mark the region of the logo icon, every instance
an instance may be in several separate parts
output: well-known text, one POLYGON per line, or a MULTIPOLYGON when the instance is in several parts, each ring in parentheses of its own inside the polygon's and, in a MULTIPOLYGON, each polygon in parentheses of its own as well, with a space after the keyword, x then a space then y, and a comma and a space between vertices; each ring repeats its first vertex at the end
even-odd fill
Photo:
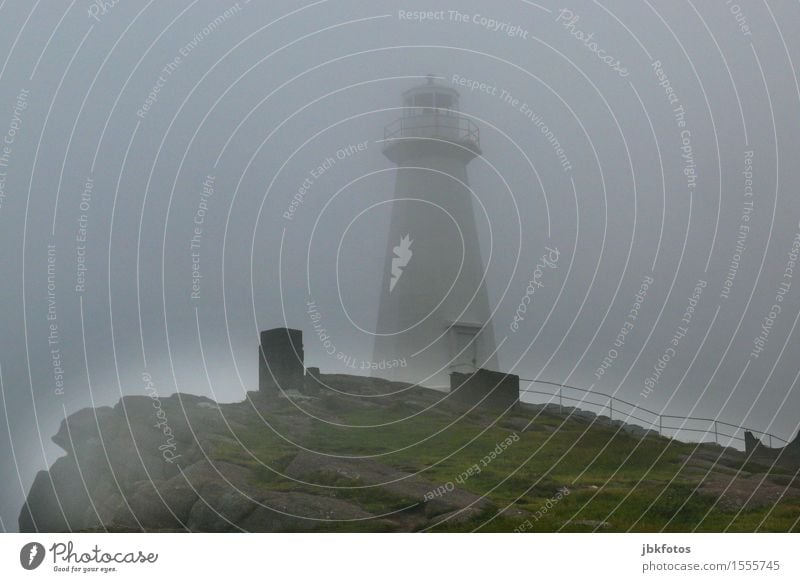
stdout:
POLYGON ((399 245, 394 247, 393 250, 395 257, 392 258, 391 278, 389 288, 391 294, 403 273, 403 269, 407 266, 413 255, 411 248, 413 241, 408 233, 401 240, 399 245))
POLYGON ((20 562, 23 568, 27 570, 33 570, 39 567, 42 563, 45 557, 45 549, 42 544, 35 542, 31 542, 24 545, 20 553, 20 562))

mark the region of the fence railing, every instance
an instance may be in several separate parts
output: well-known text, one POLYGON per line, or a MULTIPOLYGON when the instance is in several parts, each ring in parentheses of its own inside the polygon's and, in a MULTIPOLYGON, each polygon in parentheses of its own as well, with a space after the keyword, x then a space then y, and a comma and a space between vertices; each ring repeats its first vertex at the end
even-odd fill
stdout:
POLYGON ((389 140, 403 138, 423 138, 440 139, 458 142, 463 142, 480 147, 480 129, 471 119, 449 112, 434 110, 429 113, 419 113, 402 117, 385 127, 384 134, 384 140, 389 140))
POLYGON ((600 414, 607 410, 609 418, 629 423, 633 420, 643 423, 642 428, 656 431, 663 436, 691 442, 714 442, 720 445, 744 449, 744 432, 749 431, 770 447, 787 445, 788 441, 769 433, 711 418, 670 415, 656 412, 609 394, 553 382, 538 380, 520 379, 520 383, 527 383, 529 387, 520 389, 521 394, 530 394, 550 397, 546 403, 551 404, 557 403, 562 413, 566 402, 579 404, 573 407, 600 414), (534 385, 547 387, 547 389, 533 389, 534 385))

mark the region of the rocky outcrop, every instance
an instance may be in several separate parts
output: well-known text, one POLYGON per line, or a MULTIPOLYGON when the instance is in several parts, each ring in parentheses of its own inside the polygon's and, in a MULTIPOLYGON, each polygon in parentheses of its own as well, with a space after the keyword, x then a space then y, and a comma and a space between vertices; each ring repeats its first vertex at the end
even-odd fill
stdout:
MULTIPOLYGON (((21 513, 19 523, 21 531, 63 531, 100 529, 112 523, 122 528, 141 529, 133 507, 149 486, 172 483, 176 476, 180 479, 181 465, 191 461, 200 452, 185 415, 179 415, 181 408, 188 407, 202 411, 197 405, 211 400, 186 395, 162 400, 146 397, 125 397, 113 408, 84 409, 67 417, 52 440, 69 454, 56 461, 50 469, 37 474, 21 513)), ((157 499, 158 504, 148 509, 149 513, 169 514, 168 503, 157 499)), ((175 526, 178 521, 174 520, 168 526, 175 526)))
POLYGON ((800 472, 800 432, 795 439, 782 448, 774 448, 766 445, 749 431, 745 431, 745 442, 746 452, 750 458, 756 461, 772 463, 793 469, 800 472))
POLYGON ((476 528, 511 532, 528 522, 530 531, 626 531, 638 517, 621 512, 604 524, 608 503, 631 491, 640 507, 655 504, 645 526, 659 532, 686 503, 691 519, 714 507, 715 523, 729 523, 743 511, 775 512, 778 531, 795 528, 800 492, 796 471, 761 462, 740 451, 711 444, 691 444, 667 439, 648 429, 575 408, 517 403, 510 407, 472 406, 449 394, 374 378, 321 374, 315 370, 280 392, 249 392, 243 402, 226 404, 187 394, 126 396, 114 406, 80 410, 63 421, 53 440, 67 454, 36 476, 18 520, 21 532, 104 531, 313 532, 336 531, 471 531, 476 528), (597 496, 600 510, 575 512, 597 496), (565 502, 555 501, 565 485, 575 492, 565 502))
MULTIPOLYGON (((425 494, 439 486, 416 475, 368 458, 346 458, 317 454, 298 448, 271 464, 248 458, 248 447, 237 441, 237 434, 261 431, 265 438, 274 437, 270 422, 284 422, 283 438, 300 440, 310 429, 312 421, 284 399, 249 392, 246 402, 220 405, 206 398, 181 394, 162 399, 155 396, 126 396, 114 407, 80 410, 66 419, 52 440, 68 453, 36 477, 20 515, 19 526, 22 532, 45 531, 320 531, 349 524, 355 529, 410 531, 426 528, 444 519, 453 524, 472 518, 489 509, 491 504, 478 496, 458 488, 441 498, 426 499, 425 494), (280 484, 270 477, 282 466, 280 484)), ((328 376, 325 383, 350 390, 349 395, 313 399, 334 420, 337 409, 355 404, 368 411, 378 405, 356 397, 365 392, 397 391, 399 387, 385 381, 328 376)), ((406 398, 426 407, 434 398, 420 389, 400 386, 406 398)), ((398 398, 380 403, 389 408, 398 398)))

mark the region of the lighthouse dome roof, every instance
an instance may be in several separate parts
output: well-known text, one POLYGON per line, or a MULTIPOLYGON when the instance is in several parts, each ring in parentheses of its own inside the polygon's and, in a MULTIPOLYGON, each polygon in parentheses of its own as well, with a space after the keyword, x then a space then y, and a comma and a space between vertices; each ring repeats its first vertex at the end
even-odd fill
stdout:
POLYGON ((402 97, 404 106, 410 108, 434 108, 443 110, 458 111, 459 95, 458 91, 451 87, 437 82, 444 77, 438 77, 433 75, 429 75, 425 83, 413 87, 404 92, 402 97))
POLYGON ((455 89, 440 82, 446 78, 444 77, 431 74, 427 77, 426 82, 406 90, 403 94, 404 98, 418 94, 432 93, 449 94, 458 97, 460 93, 455 89))

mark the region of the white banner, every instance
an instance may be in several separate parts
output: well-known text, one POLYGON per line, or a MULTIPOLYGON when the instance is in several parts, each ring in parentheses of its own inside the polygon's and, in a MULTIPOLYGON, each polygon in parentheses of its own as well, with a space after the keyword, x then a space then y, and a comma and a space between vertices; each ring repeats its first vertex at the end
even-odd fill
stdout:
POLYGON ((7 534, 0 536, 0 571, 2 580, 90 579, 95 580, 168 580, 189 575, 200 576, 202 580, 269 580, 382 581, 473 580, 488 581, 511 580, 613 580, 624 582, 635 580, 798 580, 797 537, 790 534, 432 534, 428 535, 396 534, 47 534, 39 535, 7 534))

